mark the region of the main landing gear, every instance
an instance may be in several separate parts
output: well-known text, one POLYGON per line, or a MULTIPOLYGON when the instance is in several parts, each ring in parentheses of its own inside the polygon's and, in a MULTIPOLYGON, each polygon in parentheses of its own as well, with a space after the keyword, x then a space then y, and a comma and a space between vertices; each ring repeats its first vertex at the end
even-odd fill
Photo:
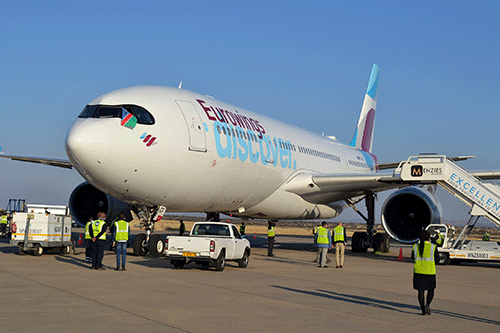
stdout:
POLYGON ((152 255, 158 255, 162 254, 164 250, 165 242, 162 236, 157 234, 153 234, 155 223, 161 219, 166 210, 165 206, 143 207, 137 208, 134 211, 141 220, 141 224, 145 231, 145 233, 138 234, 133 241, 133 254, 137 256, 143 256, 148 253, 152 255))
POLYGON ((352 236, 352 252, 366 252, 369 248, 373 248, 374 252, 380 251, 385 253, 389 252, 390 247, 388 234, 384 233, 376 233, 375 226, 375 194, 369 191, 365 196, 365 201, 368 217, 366 217, 356 208, 352 202, 346 201, 348 205, 354 209, 367 223, 367 232, 354 232, 352 236))

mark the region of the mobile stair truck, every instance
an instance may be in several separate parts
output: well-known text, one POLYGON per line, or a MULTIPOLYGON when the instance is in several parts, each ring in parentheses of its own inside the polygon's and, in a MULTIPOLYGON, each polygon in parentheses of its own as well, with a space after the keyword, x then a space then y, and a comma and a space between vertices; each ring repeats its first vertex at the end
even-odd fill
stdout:
POLYGON ((431 234, 431 238, 436 237, 438 232, 444 237, 442 246, 438 246, 439 258, 439 264, 444 265, 453 264, 457 264, 468 261, 470 262, 485 261, 500 261, 500 242, 490 241, 468 240, 467 239, 475 224, 481 215, 477 216, 473 215, 458 237, 455 238, 455 232, 454 227, 443 224, 431 224, 426 228, 431 234))
POLYGON ((11 245, 18 247, 18 254, 23 255, 31 250, 35 256, 41 256, 44 251, 53 250, 58 250, 65 254, 69 254, 72 247, 71 234, 71 228, 72 220, 70 216, 62 215, 39 213, 23 213, 17 212, 13 214, 12 225, 12 232, 11 245))
POLYGON ((467 239, 478 220, 482 216, 488 219, 500 228, 500 185, 482 182, 488 179, 498 179, 497 175, 492 174, 488 171, 482 172, 471 172, 467 171, 442 155, 421 155, 410 157, 406 162, 402 162, 395 173, 399 173, 402 180, 419 182, 423 184, 435 183, 441 186, 472 207, 470 212, 471 217, 459 236, 455 238, 454 227, 442 224, 431 224, 426 227, 433 236, 439 231, 444 238, 443 245, 438 248, 440 255, 439 264, 459 263, 463 261, 500 261, 500 242, 468 240, 467 239))

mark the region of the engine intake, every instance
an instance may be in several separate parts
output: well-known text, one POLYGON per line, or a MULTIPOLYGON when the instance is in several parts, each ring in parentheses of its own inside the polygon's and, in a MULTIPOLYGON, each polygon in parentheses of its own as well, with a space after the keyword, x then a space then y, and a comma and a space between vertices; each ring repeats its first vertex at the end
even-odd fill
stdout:
POLYGON ((381 212, 381 220, 384 228, 389 235, 394 239, 402 243, 409 244, 417 242, 419 239, 421 230, 425 228, 430 224, 437 224, 441 223, 442 217, 442 210, 438 201, 432 193, 420 187, 409 187, 397 191, 390 195, 383 204, 381 212))
POLYGON ((88 182, 84 182, 77 186, 70 195, 69 204, 69 208, 75 222, 80 226, 84 227, 90 216, 96 218, 98 212, 105 212, 107 216, 107 222, 111 221, 114 217, 121 213, 125 214, 128 220, 132 220, 129 204, 114 198, 108 195, 96 188, 88 182))

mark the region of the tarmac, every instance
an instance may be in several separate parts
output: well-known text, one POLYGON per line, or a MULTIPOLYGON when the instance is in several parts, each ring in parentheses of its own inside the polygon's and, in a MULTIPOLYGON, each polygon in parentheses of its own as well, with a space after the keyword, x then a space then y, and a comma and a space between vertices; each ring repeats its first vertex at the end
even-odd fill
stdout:
MULTIPOLYGON (((330 263, 328 268, 319 268, 313 261, 316 256, 312 243, 312 236, 281 236, 277 234, 274 252, 275 257, 267 257, 267 237, 263 235, 248 235, 253 247, 248 268, 239 268, 235 262, 228 262, 223 272, 199 267, 192 263, 180 270, 174 269, 164 257, 134 257, 131 248, 127 249, 127 271, 115 271, 116 258, 113 252, 107 250, 103 261, 107 271, 93 271, 85 261, 84 248, 77 245, 76 254, 45 253, 38 258, 30 254, 23 256, 17 255, 17 248, 10 246, 7 239, 0 239, 0 302, 1 332, 79 332, 83 331, 116 332, 411 332, 437 331, 448 332, 495 331, 500 328, 500 264, 467 264, 437 267, 437 287, 430 317, 420 315, 416 291, 412 289, 413 262, 409 259, 411 248, 391 242, 391 252, 386 254, 355 254, 350 251, 350 240, 347 249, 344 268, 336 270, 334 253, 329 252, 330 263), (404 257, 403 261, 398 260, 400 248, 404 257)), ((76 240, 82 231, 74 229, 76 240)))

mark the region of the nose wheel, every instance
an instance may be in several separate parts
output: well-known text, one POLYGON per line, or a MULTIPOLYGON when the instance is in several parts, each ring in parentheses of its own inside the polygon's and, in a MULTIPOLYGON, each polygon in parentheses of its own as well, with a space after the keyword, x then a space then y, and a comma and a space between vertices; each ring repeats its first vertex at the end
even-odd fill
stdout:
POLYGON ((165 242, 163 236, 156 234, 152 235, 156 222, 159 221, 166 211, 166 208, 162 206, 155 206, 153 207, 144 207, 136 208, 136 214, 140 217, 141 223, 141 227, 145 228, 145 233, 138 234, 134 239, 132 247, 134 255, 139 256, 143 256, 148 253, 155 256, 163 254, 165 242))

